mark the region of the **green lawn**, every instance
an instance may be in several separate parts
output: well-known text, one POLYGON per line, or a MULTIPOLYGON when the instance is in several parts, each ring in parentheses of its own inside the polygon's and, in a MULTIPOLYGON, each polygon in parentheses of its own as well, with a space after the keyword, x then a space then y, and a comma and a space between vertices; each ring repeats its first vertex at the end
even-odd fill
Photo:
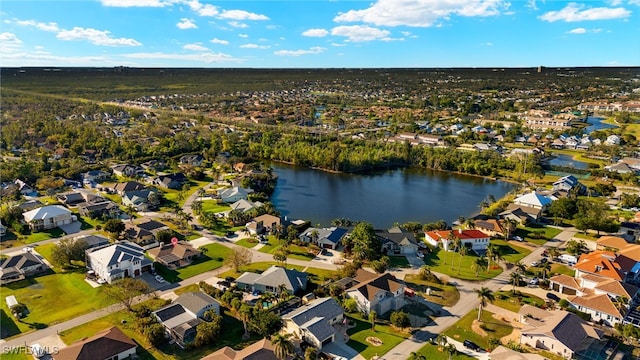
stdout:
POLYGON ((156 264, 156 268, 159 274, 163 276, 168 282, 177 282, 194 276, 202 273, 216 269, 222 266, 226 257, 230 254, 232 250, 224 245, 216 244, 208 244, 200 248, 200 250, 206 249, 201 258, 195 261, 191 264, 185 267, 175 270, 171 270, 161 265, 156 264))
POLYGON ((50 230, 39 232, 32 233, 28 236, 21 235, 17 238, 24 244, 29 244, 42 241, 47 240, 54 238, 58 238, 64 236, 65 234, 60 228, 55 228, 50 230))
POLYGON ((546 227, 541 225, 531 225, 526 227, 520 227, 515 231, 515 235, 521 236, 525 241, 533 243, 538 245, 542 245, 553 238, 561 232, 562 230, 550 227, 546 227))
POLYGON ((36 252, 42 256, 48 261, 53 264, 52 257, 51 255, 53 250, 57 245, 54 243, 49 243, 51 244, 40 245, 35 247, 36 252))
POLYGON ((541 306, 545 304, 544 300, 534 295, 518 291, 514 294, 510 291, 497 291, 495 294, 496 300, 492 303, 495 305, 516 313, 518 312, 522 305, 527 304, 535 306, 541 306))
POLYGON ((355 350, 359 352, 364 358, 369 359, 376 355, 381 356, 385 354, 394 347, 410 336, 406 333, 387 325, 376 324, 374 332, 371 328, 371 324, 367 321, 363 321, 362 317, 350 314, 348 318, 350 322, 355 322, 356 326, 347 330, 347 332, 350 338, 347 344, 355 350), (373 346, 366 341, 367 337, 377 337, 382 341, 382 345, 378 346, 373 346))
POLYGON ((573 237, 581 239, 589 240, 593 241, 597 241, 599 237, 594 234, 589 233, 585 234, 580 232, 577 232, 573 237))
POLYGON ((503 255, 506 261, 511 263, 515 263, 519 261, 526 256, 531 253, 531 250, 525 248, 517 245, 511 244, 506 241, 498 239, 491 240, 491 242, 497 247, 499 252, 503 255))
POLYGON ((248 248, 252 248, 256 246, 258 243, 257 239, 251 238, 244 238, 235 242, 235 244, 248 248))
MULTIPOLYGON (((419 350, 418 353, 423 355, 429 360, 450 360, 448 354, 443 349, 441 346, 435 345, 428 342, 424 347, 419 350)), ((465 360, 474 359, 474 358, 463 353, 459 352, 453 356, 451 360, 465 360)))
POLYGON ((417 274, 407 274, 404 279, 408 286, 429 301, 435 303, 445 306, 453 306, 459 301, 460 295, 458 290, 455 286, 446 284, 439 284, 422 280, 417 274), (426 295, 427 288, 431 288, 430 295, 426 295))
POLYGON ((478 275, 476 277, 476 272, 472 269, 472 265, 477 258, 477 255, 467 255, 461 258, 456 252, 447 252, 439 248, 437 248, 425 256, 424 260, 426 265, 430 267, 432 271, 444 274, 456 278, 467 280, 483 280, 490 279, 500 274, 503 270, 494 263, 489 272, 482 270, 478 271, 478 275))
POLYGON ((410 267, 409 261, 407 260, 405 256, 389 256, 389 268, 406 268, 410 267))
POLYGON ((473 341, 481 347, 485 349, 489 349, 489 344, 488 340, 493 337, 494 338, 499 339, 511 333, 513 329, 511 325, 505 322, 493 318, 491 312, 484 310, 481 316, 481 321, 486 327, 485 331, 487 332, 488 336, 484 337, 472 330, 473 321, 477 319, 478 314, 478 310, 472 310, 444 332, 444 334, 456 340, 461 341, 467 339, 473 341))
MULTIPOLYGON (((302 260, 311 260, 315 258, 315 255, 309 253, 307 247, 290 244, 288 250, 288 258, 302 260)), ((272 254, 281 248, 284 240, 279 241, 273 236, 267 236, 268 243, 261 247, 258 251, 265 253, 272 254)))
POLYGON ((218 204, 215 200, 203 200, 202 203, 202 211, 205 212, 210 212, 217 213, 231 210, 231 209, 230 205, 223 203, 218 204))
POLYGON ((193 284, 174 290, 174 292, 176 295, 180 295, 184 293, 191 292, 196 292, 200 291, 200 288, 198 284, 193 284))
MULTIPOLYGON (((33 329, 45 327, 51 324, 67 320, 92 311, 98 310, 115 302, 111 299, 104 295, 100 288, 94 288, 84 281, 84 274, 79 272, 73 272, 59 274, 51 273, 2 286, 2 297, 14 295, 18 302, 25 304, 31 313, 20 321, 15 323, 22 333, 33 329)), ((9 315, 10 313, 5 301, 1 301, 0 308, 9 315)))

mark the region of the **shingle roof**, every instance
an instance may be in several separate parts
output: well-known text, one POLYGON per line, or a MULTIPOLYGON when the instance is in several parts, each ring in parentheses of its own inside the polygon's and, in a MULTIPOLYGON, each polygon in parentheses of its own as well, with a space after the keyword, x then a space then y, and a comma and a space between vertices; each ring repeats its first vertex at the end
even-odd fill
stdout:
POLYGON ((305 289, 308 279, 308 274, 294 269, 285 269, 277 266, 273 266, 263 272, 260 277, 256 279, 255 283, 258 284, 275 288, 282 284, 286 286, 288 290, 295 292, 299 289, 305 289))
POLYGON ((298 308, 287 314, 282 316, 282 319, 286 320, 290 320, 300 326, 314 318, 318 317, 327 319, 327 321, 332 319, 344 313, 344 311, 340 305, 331 297, 326 297, 324 298, 320 298, 298 308))
POLYGON ((200 291, 194 292, 188 292, 184 293, 174 300, 174 303, 181 304, 185 308, 195 314, 196 314, 204 308, 209 305, 217 302, 214 298, 200 291))
POLYGON ((201 359, 202 360, 278 360, 274 352, 274 348, 271 342, 265 338, 241 350, 237 351, 229 347, 225 347, 201 359))
POLYGON ((27 222, 49 218, 51 218, 63 215, 70 215, 71 211, 60 205, 48 205, 26 212, 22 215, 27 222))
MULTIPOLYGON (((380 290, 395 293, 399 289, 405 285, 403 282, 397 279, 390 273, 386 273, 376 276, 368 280, 363 281, 349 289, 346 291, 358 291, 371 302, 374 299, 376 295, 380 290)), ((356 275, 356 281, 359 277, 364 279, 364 272, 356 275)))
POLYGON ((599 339, 599 334, 592 327, 588 325, 575 314, 564 311, 553 311, 551 316, 542 320, 540 326, 530 326, 522 329, 523 337, 527 334, 537 334, 544 335, 556 339, 570 349, 575 349, 588 337, 599 339))
POLYGON ((138 347, 136 343, 125 335, 118 327, 113 327, 105 331, 98 333, 94 336, 85 340, 80 341, 60 350, 52 356, 54 359, 67 360, 86 360, 107 359, 126 351, 138 347))
POLYGON ((572 304, 577 305, 600 312, 614 316, 618 318, 623 318, 619 311, 613 303, 608 295, 604 294, 600 295, 580 296, 576 296, 568 299, 572 304))
POLYGON ((89 256, 105 266, 110 266, 127 260, 131 260, 135 258, 142 260, 144 259, 144 250, 140 247, 130 242, 121 242, 89 253, 89 256))
POLYGON ((515 199, 513 203, 531 204, 531 205, 543 207, 551 203, 550 199, 533 191, 529 193, 521 196, 515 199))

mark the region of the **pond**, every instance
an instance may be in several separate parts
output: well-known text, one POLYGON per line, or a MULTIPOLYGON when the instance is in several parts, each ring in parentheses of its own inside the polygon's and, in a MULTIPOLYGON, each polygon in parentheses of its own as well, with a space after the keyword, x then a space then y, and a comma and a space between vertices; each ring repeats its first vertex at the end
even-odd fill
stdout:
POLYGON ((443 220, 450 224, 460 216, 468 217, 480 212, 479 203, 491 195, 498 199, 516 187, 514 184, 477 177, 415 168, 404 168, 360 174, 338 174, 301 167, 272 163, 271 165, 278 176, 278 182, 271 200, 282 215, 292 219, 310 220, 313 225, 330 226, 333 219, 346 218, 355 221, 363 220, 371 223, 378 228, 389 228, 396 222, 401 223, 411 221, 425 223, 443 220))
POLYGON ((548 161, 549 165, 556 166, 568 167, 572 167, 578 169, 588 169, 588 163, 576 160, 575 161, 571 155, 563 154, 555 154, 553 158, 548 161))
POLYGON ((613 128, 617 127, 614 125, 602 122, 604 118, 590 116, 586 118, 586 122, 590 125, 584 128, 584 132, 585 134, 589 134, 594 131, 612 128, 613 128))

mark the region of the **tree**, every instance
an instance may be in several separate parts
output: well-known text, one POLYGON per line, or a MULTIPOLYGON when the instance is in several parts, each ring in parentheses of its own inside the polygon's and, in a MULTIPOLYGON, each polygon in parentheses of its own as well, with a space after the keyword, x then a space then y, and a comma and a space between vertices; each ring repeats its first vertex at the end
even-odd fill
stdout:
POLYGON ((427 360, 427 357, 424 355, 420 353, 415 352, 411 352, 409 357, 408 360, 427 360))
POLYGON ((389 264, 389 257, 385 256, 384 256, 379 260, 377 260, 371 261, 370 265, 375 272, 380 274, 385 272, 388 268, 389 264))
POLYGON ((475 276, 478 277, 480 270, 486 269, 488 266, 488 262, 486 257, 485 256, 481 256, 481 257, 476 258, 471 267, 474 272, 475 272, 475 276))
POLYGON ((451 360, 456 353, 457 355, 457 349, 454 344, 448 344, 445 346, 445 350, 448 356, 448 359, 451 360))
POLYGON ((515 293, 515 290, 518 285, 519 287, 520 282, 522 281, 522 277, 520 273, 516 272, 512 272, 510 275, 511 283, 513 287, 512 293, 515 293))
POLYGON ((315 347, 311 346, 310 346, 305 349, 304 358, 306 360, 317 360, 318 356, 318 351, 315 347))
POLYGON ((371 310, 369 313, 368 318, 371 324, 371 327, 374 332, 375 330, 375 323, 377 315, 376 311, 375 310, 371 310))
POLYGON ((215 343, 218 339, 222 329, 222 316, 217 315, 213 317, 212 321, 205 321, 201 323, 196 326, 196 335, 194 340, 194 344, 196 347, 200 347, 208 345, 215 343))
POLYGON ((249 322, 249 327, 251 331, 259 335, 259 336, 266 337, 276 333, 282 328, 283 324, 282 320, 279 316, 274 313, 267 311, 261 310, 263 311, 255 311, 249 322))
POLYGON ((128 311, 133 311, 132 306, 135 299, 138 296, 149 293, 151 290, 148 284, 144 280, 133 278, 124 278, 115 281, 110 284, 105 284, 103 290, 106 295, 114 299, 124 305, 128 311))
POLYGON ((516 271, 521 274, 525 274, 526 272, 527 266, 523 263, 520 261, 519 261, 514 264, 516 268, 516 271))
POLYGON ((286 285, 284 284, 280 284, 277 288, 278 296, 280 301, 283 301, 289 298, 290 294, 286 285))
POLYGON ((110 219, 105 223, 104 228, 104 230, 110 233, 113 239, 114 238, 118 238, 121 233, 125 230, 125 224, 119 219, 110 219))
POLYGON ((133 222, 134 214, 136 213, 136 209, 135 208, 132 204, 128 204, 125 209, 125 213, 128 215, 130 222, 133 222))
POLYGON ((376 235, 372 225, 370 223, 360 222, 354 228, 349 238, 352 250, 351 251, 355 259, 364 260, 368 260, 372 261, 381 258, 381 245, 380 241, 376 235))
POLYGON ((294 347, 292 341, 290 340, 291 334, 287 333, 288 334, 276 334, 271 337, 271 342, 274 348, 274 352, 277 358, 281 360, 285 360, 288 356, 294 353, 294 347))
POLYGON ((460 255, 458 271, 458 274, 460 274, 462 261, 467 252, 467 247, 465 246, 461 246, 458 252, 459 256, 460 255))
POLYGON ((582 240, 569 240, 566 244, 566 249, 567 253, 574 255, 578 255, 584 252, 587 248, 586 243, 582 240))
POLYGON ((576 214, 577 209, 576 206, 576 200, 567 197, 565 198, 561 198, 554 201, 549 205, 548 213, 555 218, 558 218, 562 220, 566 220, 571 219, 574 214, 576 214))
POLYGON ((487 273, 489 273, 491 266, 491 261, 495 259, 497 257, 499 250, 495 245, 490 243, 487 247, 486 253, 487 261, 488 261, 487 268, 487 273))
POLYGON ((345 299, 342 305, 343 307, 347 313, 355 313, 357 310, 358 312, 358 305, 356 300, 352 298, 348 298, 346 299, 345 299))
MULTIPOLYGON (((452 239, 453 245, 453 249, 449 251, 460 253, 459 252, 459 251, 463 246, 462 247, 462 242, 460 238, 454 235, 452 239)), ((454 261, 452 257, 451 264, 451 270, 453 270, 454 265, 454 261)), ((450 235, 454 233, 451 230, 450 235)))
POLYGON ((225 264, 232 266, 235 272, 239 272, 239 268, 242 266, 247 265, 251 263, 252 255, 251 251, 248 248, 237 247, 232 249, 231 253, 229 255, 225 260, 225 264))
POLYGON ((551 263, 549 262, 545 262, 544 264, 540 264, 539 266, 542 272, 543 276, 543 280, 547 279, 546 278, 546 276, 551 269, 551 263))
POLYGON ((156 322, 148 325, 143 328, 143 334, 149 343, 156 347, 162 345, 166 340, 165 331, 163 326, 156 322))
POLYGON ((63 239, 52 249, 51 256, 53 263, 57 266, 64 268, 71 266, 73 261, 85 261, 85 251, 88 246, 87 242, 81 238, 75 240, 69 239, 63 239))
POLYGON ((478 316, 477 320, 480 321, 483 308, 486 307, 487 303, 490 302, 492 303, 495 299, 495 297, 493 293, 493 291, 486 287, 481 287, 480 289, 476 289, 475 291, 480 301, 478 312, 478 316))
POLYGON ((395 311, 391 313, 390 318, 390 322, 395 326, 399 328, 406 328, 410 326, 411 326, 410 318, 409 317, 407 313, 402 311, 395 311))
POLYGON ((248 330, 248 323, 251 317, 252 313, 251 307, 250 307, 245 303, 243 303, 239 309, 238 312, 239 317, 243 324, 244 332, 244 337, 248 337, 249 333, 248 330))

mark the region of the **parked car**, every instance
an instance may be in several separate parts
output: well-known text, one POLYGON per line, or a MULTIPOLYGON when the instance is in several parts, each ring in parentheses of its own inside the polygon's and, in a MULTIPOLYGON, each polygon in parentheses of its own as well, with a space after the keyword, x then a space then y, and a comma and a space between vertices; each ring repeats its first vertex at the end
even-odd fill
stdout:
POLYGON ((466 348, 470 349, 474 351, 481 351, 482 349, 480 346, 469 340, 464 340, 463 344, 465 348, 466 348))
POLYGON ((554 301, 560 301, 560 298, 556 295, 552 293, 548 292, 546 295, 547 298, 554 301))
POLYGON ((539 279, 536 277, 532 278, 529 282, 529 285, 538 285, 539 283, 539 279))
POLYGON ((547 258, 543 258, 540 260, 540 264, 544 264, 547 263, 548 259, 547 258))
POLYGON ((157 274, 154 278, 160 283, 164 283, 165 281, 165 280, 162 276, 158 275, 157 274))
POLYGON ((524 240, 522 237, 518 236, 514 236, 513 239, 520 242, 523 242, 524 240))
POLYGON ((539 262, 537 261, 533 261, 531 264, 531 266, 535 267, 539 265, 539 262))

